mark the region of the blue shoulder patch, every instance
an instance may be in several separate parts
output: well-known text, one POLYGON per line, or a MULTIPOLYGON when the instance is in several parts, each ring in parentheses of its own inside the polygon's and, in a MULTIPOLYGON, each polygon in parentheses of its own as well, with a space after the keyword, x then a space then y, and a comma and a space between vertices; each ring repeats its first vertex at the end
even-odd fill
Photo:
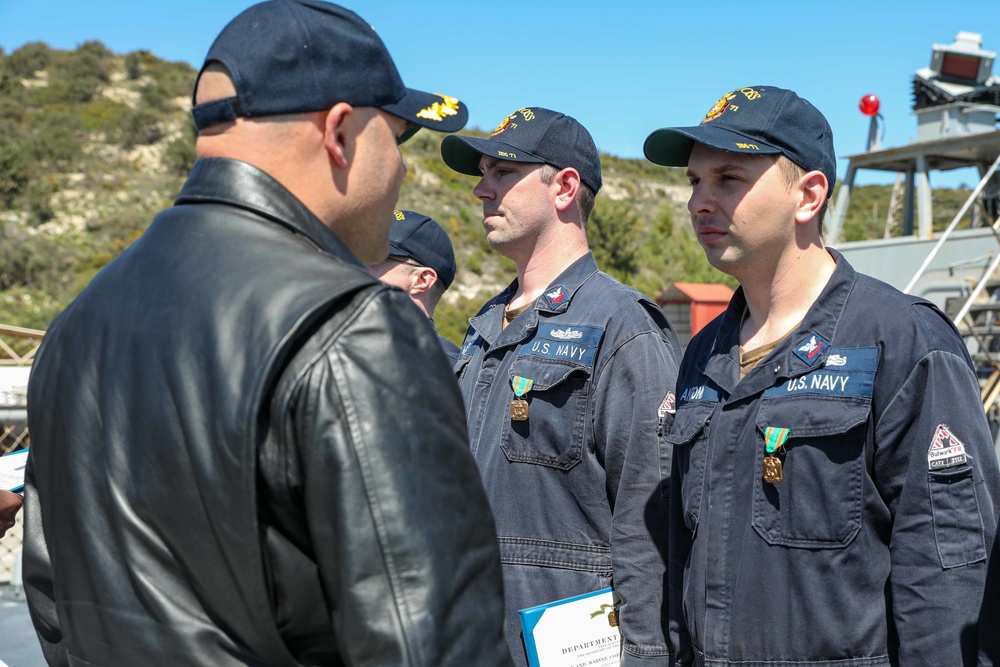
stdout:
POLYGON ((553 359, 570 360, 591 367, 605 330, 595 327, 581 326, 566 324, 540 324, 533 338, 520 346, 519 354, 553 359))
POLYGON ((779 397, 804 394, 869 398, 872 396, 878 361, 878 347, 861 347, 859 348, 830 348, 825 365, 800 376, 794 377, 765 391, 764 397, 779 397))

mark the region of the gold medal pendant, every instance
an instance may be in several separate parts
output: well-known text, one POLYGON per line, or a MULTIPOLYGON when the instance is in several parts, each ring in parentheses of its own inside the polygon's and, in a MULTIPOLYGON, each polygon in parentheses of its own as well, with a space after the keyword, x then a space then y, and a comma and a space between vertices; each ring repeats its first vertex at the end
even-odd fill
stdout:
POLYGON ((764 429, 765 449, 765 456, 763 460, 763 479, 765 483, 776 484, 782 480, 782 462, 775 454, 781 451, 790 434, 790 429, 779 427, 768 427, 764 429))
POLYGON ((532 387, 534 382, 532 379, 519 376, 513 376, 511 383, 515 397, 512 402, 510 408, 511 419, 514 421, 527 421, 529 414, 529 405, 525 397, 532 387))
POLYGON ((763 460, 763 478, 765 483, 776 484, 782 481, 782 462, 777 456, 765 456, 763 460))
POLYGON ((512 421, 527 421, 529 413, 529 405, 527 401, 518 397, 513 400, 510 406, 510 413, 512 421))

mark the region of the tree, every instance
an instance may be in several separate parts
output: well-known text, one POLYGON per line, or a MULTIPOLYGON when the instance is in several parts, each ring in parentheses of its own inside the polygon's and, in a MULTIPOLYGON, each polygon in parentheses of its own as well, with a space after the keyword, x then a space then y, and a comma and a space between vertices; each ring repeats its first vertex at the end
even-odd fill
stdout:
POLYGON ((12 75, 21 78, 33 78, 35 73, 46 68, 52 59, 52 52, 46 43, 39 41, 27 43, 10 54, 7 59, 7 68, 12 75))
POLYGON ((625 200, 598 200, 587 226, 588 240, 598 265, 601 269, 623 282, 629 282, 638 270, 639 238, 640 222, 631 204, 625 200))
POLYGON ((54 83, 58 83, 62 88, 62 93, 68 101, 82 103, 90 102, 97 94, 103 85, 110 81, 110 70, 113 54, 99 41, 93 40, 84 43, 72 54, 66 54, 54 64, 54 83))

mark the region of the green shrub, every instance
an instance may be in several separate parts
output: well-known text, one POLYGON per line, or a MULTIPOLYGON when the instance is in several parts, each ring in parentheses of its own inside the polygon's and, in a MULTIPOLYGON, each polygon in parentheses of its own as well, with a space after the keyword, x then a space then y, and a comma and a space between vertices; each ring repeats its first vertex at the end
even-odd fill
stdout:
MULTIPOLYGON (((0 312, 4 312, 4 323, 13 323, 17 326, 34 329, 44 330, 65 306, 69 299, 65 302, 45 290, 17 287, 7 291, 0 292, 0 312)), ((12 341, 12 346, 19 354, 24 354, 34 347, 35 342, 25 340, 19 344, 12 341)))
POLYGON ((52 203, 53 196, 58 190, 58 179, 51 175, 47 175, 33 178, 24 189, 21 204, 30 213, 35 224, 41 224, 49 221, 56 215, 52 203))
POLYGON ((27 152, 23 142, 4 133, 0 133, 0 201, 6 206, 10 206, 12 202, 26 186, 30 179, 27 152))
POLYGON ((80 107, 78 113, 82 130, 89 132, 102 132, 109 136, 115 133, 121 116, 130 110, 128 106, 101 96, 90 103, 80 107))
POLYGON ((47 67, 52 58, 52 52, 46 43, 39 41, 27 43, 11 53, 6 59, 7 69, 14 76, 21 78, 33 78, 36 72, 43 70, 47 67))
POLYGON ((150 56, 146 61, 147 74, 168 91, 170 97, 191 96, 197 72, 186 62, 171 62, 158 59, 154 56, 150 56))
POLYGON ((471 255, 463 261, 464 269, 474 274, 478 275, 482 274, 482 255, 471 255))
POLYGON ((164 153, 164 163, 170 174, 183 177, 189 173, 196 159, 195 144, 193 137, 187 136, 182 136, 170 142, 167 146, 164 153))
POLYGON ((81 132, 82 125, 79 115, 74 113, 53 111, 41 114, 35 120, 35 131, 29 143, 29 153, 32 159, 51 165, 56 165, 68 168, 78 161, 82 148, 81 132))
POLYGON ((598 265, 602 270, 626 283, 638 271, 639 233, 639 221, 633 207, 626 201, 598 199, 588 224, 588 239, 598 265))
POLYGON ((130 109, 123 111, 118 120, 116 141, 125 148, 129 149, 139 145, 146 145, 154 143, 161 139, 164 133, 159 123, 160 118, 158 114, 149 109, 141 107, 137 109, 130 109))
POLYGON ((96 97, 104 85, 110 81, 110 74, 114 56, 100 41, 88 41, 78 47, 75 52, 58 54, 52 61, 51 66, 52 75, 49 86, 55 85, 61 97, 71 103, 87 103, 96 97))
POLYGON ((124 64, 127 78, 134 81, 142 77, 146 70, 145 57, 149 55, 149 51, 138 50, 127 54, 124 58, 124 64))
POLYGON ((146 85, 141 90, 142 100, 144 105, 161 113, 168 113, 174 110, 173 95, 167 87, 159 84, 146 85))

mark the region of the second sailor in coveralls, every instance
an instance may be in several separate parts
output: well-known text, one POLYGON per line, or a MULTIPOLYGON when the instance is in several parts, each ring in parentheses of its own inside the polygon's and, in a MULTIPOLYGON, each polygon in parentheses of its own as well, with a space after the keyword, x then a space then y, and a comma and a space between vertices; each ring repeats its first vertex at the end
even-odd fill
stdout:
POLYGON ((486 139, 452 136, 441 145, 444 161, 456 171, 482 177, 473 192, 482 202, 488 244, 517 265, 518 279, 484 306, 471 322, 456 369, 469 414, 470 441, 496 518, 504 577, 508 641, 519 665, 526 665, 517 610, 613 586, 621 598, 619 613, 623 642, 623 665, 668 665, 668 652, 664 629, 666 492, 660 481, 669 475, 669 452, 662 437, 672 418, 679 351, 676 336, 659 307, 648 298, 599 271, 587 244, 586 222, 601 184, 600 157, 588 131, 572 117, 535 107, 516 110, 486 139))

